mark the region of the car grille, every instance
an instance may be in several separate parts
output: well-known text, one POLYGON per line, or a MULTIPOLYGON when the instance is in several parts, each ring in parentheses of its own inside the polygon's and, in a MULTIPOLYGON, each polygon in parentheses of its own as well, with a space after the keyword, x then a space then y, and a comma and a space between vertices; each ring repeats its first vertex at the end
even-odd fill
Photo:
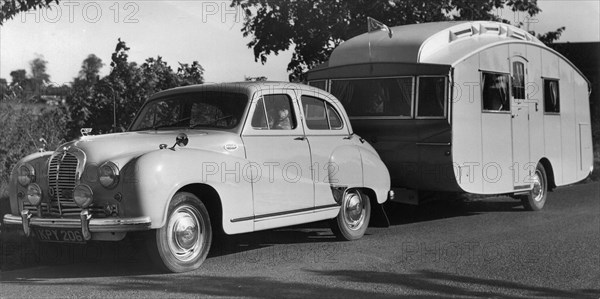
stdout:
MULTIPOLYGON (((43 216, 51 216, 74 217, 79 217, 81 210, 76 204, 72 203, 62 204, 62 209, 59 209, 57 204, 49 204, 44 202, 40 204, 40 208, 43 216), (62 210, 62 214, 60 213, 62 210)), ((88 209, 94 218, 104 218, 109 216, 103 208, 92 204, 88 209)), ((33 205, 26 201, 23 201, 23 209, 30 211, 34 215, 38 215, 38 207, 33 205)))
POLYGON ((78 158, 73 154, 66 151, 59 154, 53 155, 50 161, 48 172, 48 177, 50 200, 50 214, 54 216, 59 216, 78 215, 81 210, 73 201, 73 190, 76 185, 77 179, 78 158))

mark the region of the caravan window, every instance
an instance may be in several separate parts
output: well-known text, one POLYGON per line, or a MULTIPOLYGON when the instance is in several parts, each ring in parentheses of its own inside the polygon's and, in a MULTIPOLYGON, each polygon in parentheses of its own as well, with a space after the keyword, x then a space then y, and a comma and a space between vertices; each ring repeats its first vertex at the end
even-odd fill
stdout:
POLYGON ((544 111, 547 113, 559 113, 560 111, 559 83, 559 81, 554 79, 544 79, 544 111))
POLYGON ((326 81, 324 80, 319 80, 317 81, 311 81, 307 84, 310 86, 311 86, 324 90, 326 90, 326 81))
POLYGON ((484 72, 482 74, 482 83, 483 87, 482 92, 482 103, 484 111, 510 111, 510 102, 508 96, 508 83, 509 77, 507 74, 484 72))
POLYGON ((439 76, 435 77, 418 77, 418 89, 417 112, 417 117, 428 118, 443 118, 445 115, 445 89, 446 91, 445 77, 439 76))
POLYGON ((341 101, 349 116, 354 117, 404 117, 408 118, 412 117, 412 109, 413 77, 400 77, 398 78, 358 79, 340 80, 335 80, 331 81, 331 93, 341 101))
POLYGON ((513 98, 518 99, 525 99, 525 87, 524 64, 521 62, 513 62, 513 66, 512 87, 512 92, 513 98))

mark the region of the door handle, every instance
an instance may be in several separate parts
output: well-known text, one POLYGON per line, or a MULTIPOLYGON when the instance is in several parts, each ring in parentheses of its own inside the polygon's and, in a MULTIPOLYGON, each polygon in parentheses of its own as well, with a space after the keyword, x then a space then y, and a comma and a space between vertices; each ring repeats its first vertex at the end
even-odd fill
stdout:
POLYGON ((298 137, 294 138, 294 140, 298 140, 301 141, 306 140, 306 137, 304 136, 300 136, 302 137, 298 137))

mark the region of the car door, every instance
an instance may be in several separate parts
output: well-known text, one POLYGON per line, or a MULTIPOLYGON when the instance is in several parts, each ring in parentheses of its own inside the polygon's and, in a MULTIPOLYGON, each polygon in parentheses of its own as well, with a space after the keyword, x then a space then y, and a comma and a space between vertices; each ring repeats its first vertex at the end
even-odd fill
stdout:
POLYGON ((310 169, 311 160, 309 148, 299 116, 299 112, 295 94, 293 90, 284 90, 278 92, 269 89, 269 93, 256 93, 242 135, 248 161, 253 165, 252 169, 253 173, 252 178, 255 221, 265 220, 275 217, 284 217, 291 214, 309 211, 314 208, 314 189, 310 169))
POLYGON ((342 159, 338 157, 360 157, 359 151, 353 144, 348 127, 343 121, 340 113, 332 104, 315 94, 310 93, 301 95, 301 105, 304 117, 306 135, 310 148, 312 159, 312 172, 315 185, 315 209, 327 208, 336 205, 331 188, 337 186, 361 186, 363 178, 360 160, 342 159), (345 178, 342 183, 341 177, 345 178))

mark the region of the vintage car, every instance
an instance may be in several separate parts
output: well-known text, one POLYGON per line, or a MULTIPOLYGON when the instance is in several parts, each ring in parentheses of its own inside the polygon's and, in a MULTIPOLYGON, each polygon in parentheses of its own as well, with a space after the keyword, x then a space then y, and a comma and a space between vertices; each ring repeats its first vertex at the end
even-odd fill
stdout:
POLYGON ((175 272, 189 271, 198 268, 205 260, 215 233, 237 234, 329 219, 334 233, 339 239, 352 240, 363 237, 371 217, 371 210, 377 209, 391 196, 389 172, 373 148, 353 131, 344 109, 336 98, 325 91, 301 84, 269 82, 244 82, 236 83, 196 85, 159 92, 146 101, 127 132, 83 137, 60 146, 53 152, 43 152, 30 155, 21 160, 12 172, 10 182, 10 213, 3 217, 5 226, 17 228, 35 240, 59 242, 120 241, 127 233, 136 232, 145 236, 152 259, 165 270, 175 272))

